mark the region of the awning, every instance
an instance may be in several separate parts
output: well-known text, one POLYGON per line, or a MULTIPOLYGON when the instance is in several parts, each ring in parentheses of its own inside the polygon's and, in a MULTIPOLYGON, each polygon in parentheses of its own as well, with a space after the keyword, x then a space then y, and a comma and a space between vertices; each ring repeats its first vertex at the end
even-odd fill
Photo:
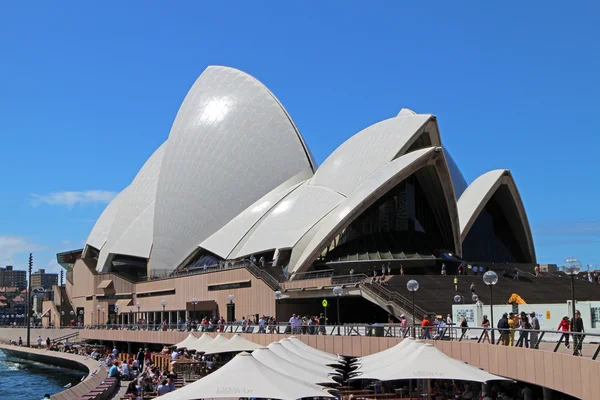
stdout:
POLYGON ((96 287, 99 289, 107 289, 111 284, 112 286, 112 280, 104 280, 96 287))
POLYGON ((118 310, 122 313, 126 313, 130 311, 127 307, 129 307, 131 304, 131 299, 120 299, 122 300, 117 300, 116 305, 117 307, 118 305, 118 310))

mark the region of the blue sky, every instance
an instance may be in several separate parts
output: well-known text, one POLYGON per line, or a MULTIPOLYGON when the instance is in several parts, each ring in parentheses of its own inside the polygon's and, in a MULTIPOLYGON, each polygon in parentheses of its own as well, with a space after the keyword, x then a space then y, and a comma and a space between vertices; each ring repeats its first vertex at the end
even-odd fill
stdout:
POLYGON ((285 105, 319 163, 346 139, 368 125, 397 114, 404 107, 438 116, 442 137, 469 182, 489 169, 510 168, 519 186, 534 233, 539 263, 559 263, 569 255, 600 266, 599 166, 596 154, 600 143, 597 124, 600 59, 600 5, 596 2, 544 2, 508 3, 404 2, 197 2, 130 1, 124 2, 39 2, 34 6, 21 2, 3 2, 0 6, 0 148, 4 166, 0 169, 0 265, 25 266, 28 251, 35 252, 35 267, 57 270, 54 253, 81 247, 95 221, 112 195, 125 187, 152 152, 166 139, 179 106, 191 84, 208 65, 217 64, 240 68, 264 82, 285 105))

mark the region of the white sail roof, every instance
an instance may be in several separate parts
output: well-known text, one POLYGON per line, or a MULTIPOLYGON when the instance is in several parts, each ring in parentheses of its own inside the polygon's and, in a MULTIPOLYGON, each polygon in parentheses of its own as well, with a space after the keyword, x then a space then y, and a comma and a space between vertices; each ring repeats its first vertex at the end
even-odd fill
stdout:
POLYGON ((325 373, 307 369, 300 366, 295 363, 291 362, 280 357, 267 348, 261 348, 253 351, 252 355, 263 364, 284 374, 303 381, 315 384, 324 384, 337 383, 330 375, 325 373))
POLYGON ((268 367, 248 353, 240 353, 226 364, 214 372, 193 383, 161 396, 161 400, 188 400, 210 398, 261 398, 289 400, 311 397, 321 397, 334 398, 323 387, 308 383, 278 372, 268 367))
POLYGON ((396 362, 368 372, 352 378, 349 380, 368 379, 372 379, 384 381, 411 379, 433 379, 456 380, 483 382, 495 380, 508 380, 499 376, 493 375, 463 362, 449 357, 431 344, 423 344, 415 351, 406 357, 399 357, 395 359, 396 362))
POLYGON ((262 346, 246 339, 239 334, 236 334, 226 341, 222 341, 217 345, 213 345, 210 349, 205 352, 205 354, 211 354, 248 351, 251 351, 262 347, 262 346))

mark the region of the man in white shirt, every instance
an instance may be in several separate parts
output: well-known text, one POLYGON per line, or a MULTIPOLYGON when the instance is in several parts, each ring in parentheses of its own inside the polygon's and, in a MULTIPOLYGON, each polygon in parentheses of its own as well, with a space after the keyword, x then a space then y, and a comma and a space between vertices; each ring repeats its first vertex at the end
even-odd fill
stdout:
POLYGON ((179 359, 179 353, 177 351, 173 351, 172 354, 172 360, 175 361, 179 359))
POLYGON ((41 336, 38 336, 37 340, 38 346, 39 347, 40 347, 41 349, 42 345, 43 340, 41 336))

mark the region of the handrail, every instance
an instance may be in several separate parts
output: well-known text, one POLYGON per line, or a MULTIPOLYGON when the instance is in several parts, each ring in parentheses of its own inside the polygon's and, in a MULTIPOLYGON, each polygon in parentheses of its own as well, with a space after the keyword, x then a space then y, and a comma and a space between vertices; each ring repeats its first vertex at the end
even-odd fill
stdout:
POLYGON ((286 323, 266 325, 262 330, 258 325, 244 326, 240 324, 230 324, 222 325, 214 324, 206 326, 183 324, 160 325, 156 324, 112 325, 93 325, 83 327, 86 329, 103 331, 120 330, 143 331, 168 331, 191 332, 255 334, 321 335, 336 336, 368 336, 406 338, 411 336, 427 340, 440 341, 457 341, 476 340, 478 344, 489 340, 490 344, 499 345, 505 341, 510 334, 514 334, 512 342, 514 347, 527 347, 538 350, 540 343, 556 343, 551 351, 556 353, 568 336, 573 336, 573 349, 577 349, 580 342, 582 347, 596 346, 595 350, 591 358, 595 361, 600 354, 600 334, 583 332, 566 332, 554 330, 530 330, 469 327, 462 327, 454 325, 429 325, 424 327, 420 325, 382 324, 372 324, 364 323, 336 325, 305 325, 293 327, 286 323), (496 334, 496 342, 492 344, 491 331, 496 334), (475 337, 469 333, 476 333, 475 337))
MULTIPOLYGON (((332 277, 335 275, 335 271, 332 269, 326 269, 328 270, 311 271, 298 273, 294 274, 293 279, 294 281, 311 279, 326 278, 332 277)), ((288 280, 287 276, 281 275, 279 278, 279 282, 284 282, 288 280)))
MULTIPOLYGON (((403 309, 408 313, 412 315, 413 312, 412 301, 396 292, 393 292, 377 283, 370 283, 369 281, 369 286, 367 283, 363 283, 363 287, 365 287, 369 289, 376 294, 385 299, 386 298, 390 301, 396 303, 399 307, 403 309), (381 292, 384 296, 380 295, 381 292)), ((425 310, 421 307, 415 304, 414 307, 415 313, 419 315, 431 314, 425 310)))
POLYGON ((245 266, 249 272, 257 278, 262 280, 273 290, 277 290, 280 288, 279 281, 276 279, 265 270, 258 267, 250 262, 245 266))

